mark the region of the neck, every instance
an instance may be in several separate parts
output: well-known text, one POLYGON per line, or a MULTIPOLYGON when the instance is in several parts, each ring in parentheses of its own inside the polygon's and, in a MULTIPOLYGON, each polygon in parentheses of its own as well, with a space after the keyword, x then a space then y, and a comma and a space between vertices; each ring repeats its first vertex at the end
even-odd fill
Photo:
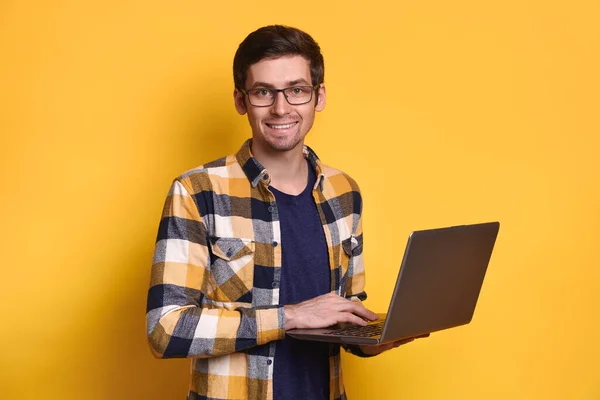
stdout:
POLYGON ((252 156, 262 165, 267 169, 271 178, 271 185, 277 189, 286 193, 295 194, 301 193, 304 189, 306 185, 308 177, 307 165, 303 153, 303 144, 300 143, 289 151, 278 151, 270 149, 266 149, 258 145, 251 145, 252 156))

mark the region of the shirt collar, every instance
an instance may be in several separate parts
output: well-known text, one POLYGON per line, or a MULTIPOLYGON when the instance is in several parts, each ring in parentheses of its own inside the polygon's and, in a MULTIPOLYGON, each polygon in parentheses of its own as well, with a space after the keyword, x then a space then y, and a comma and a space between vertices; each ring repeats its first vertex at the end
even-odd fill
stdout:
MULTIPOLYGON (((251 139, 248 139, 236 154, 236 158, 242 169, 253 187, 255 187, 261 182, 268 186, 270 183, 271 178, 266 168, 259 163, 252 155, 250 147, 251 147, 251 139)), ((317 177, 313 190, 317 189, 317 187, 322 187, 322 183, 325 176, 323 172, 323 167, 316 153, 308 146, 304 144, 303 149, 304 157, 308 160, 315 172, 317 177)))

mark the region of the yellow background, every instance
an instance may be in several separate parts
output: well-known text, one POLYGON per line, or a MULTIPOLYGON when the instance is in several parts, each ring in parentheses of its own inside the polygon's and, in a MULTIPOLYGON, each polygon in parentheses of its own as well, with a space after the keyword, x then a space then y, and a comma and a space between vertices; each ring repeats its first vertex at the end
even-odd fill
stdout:
POLYGON ((442 332, 371 360, 344 357, 345 382, 351 399, 600 399, 600 269, 598 257, 600 221, 599 136, 599 9, 596 1, 393 1, 215 2, 191 1, 5 1, 0 2, 1 251, 2 255, 0 397, 7 399, 183 399, 188 388, 188 360, 154 360, 145 341, 144 313, 151 259, 161 208, 172 178, 185 170, 236 150, 249 133, 245 118, 236 115, 232 101, 232 58, 238 44, 249 32, 266 23, 285 23, 308 30, 320 43, 325 54, 328 101, 307 141, 325 162, 349 172, 364 191, 368 306, 380 312, 386 309, 400 260, 410 230, 499 219, 501 231, 472 324, 442 332))

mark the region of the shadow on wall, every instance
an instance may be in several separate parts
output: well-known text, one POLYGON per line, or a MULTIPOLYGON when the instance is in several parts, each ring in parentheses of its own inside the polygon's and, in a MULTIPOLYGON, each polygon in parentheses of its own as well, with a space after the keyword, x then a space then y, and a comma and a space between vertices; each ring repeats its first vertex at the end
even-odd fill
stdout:
MULTIPOLYGON (((138 196, 160 197, 160 205, 141 216, 135 209, 129 210, 131 215, 138 215, 134 232, 143 232, 135 243, 128 245, 129 251, 111 256, 116 264, 111 267, 117 271, 128 271, 115 283, 118 288, 112 307, 101 307, 105 312, 99 324, 107 335, 98 346, 105 352, 89 380, 94 399, 142 399, 151 400, 185 398, 190 380, 190 359, 159 360, 153 357, 146 340, 145 317, 146 299, 155 240, 161 210, 168 188, 161 183, 154 182, 145 186, 154 193, 142 193, 138 196)), ((235 114, 230 92, 225 90, 215 97, 199 90, 193 98, 182 101, 168 118, 158 133, 159 141, 164 141, 166 147, 158 149, 163 158, 157 165, 177 168, 171 178, 193 167, 235 152, 249 135, 249 130, 244 130, 245 118, 235 114)))

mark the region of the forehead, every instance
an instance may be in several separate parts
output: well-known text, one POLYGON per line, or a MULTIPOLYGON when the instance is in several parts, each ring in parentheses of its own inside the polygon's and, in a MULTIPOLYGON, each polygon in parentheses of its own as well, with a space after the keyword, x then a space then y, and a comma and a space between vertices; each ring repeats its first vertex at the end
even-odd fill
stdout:
POLYGON ((291 82, 296 82, 299 80, 304 80, 310 85, 311 79, 309 60, 299 55, 288 56, 271 59, 264 59, 254 64, 249 67, 246 82, 246 87, 250 87, 258 82, 267 83, 276 87, 282 87, 291 82))

